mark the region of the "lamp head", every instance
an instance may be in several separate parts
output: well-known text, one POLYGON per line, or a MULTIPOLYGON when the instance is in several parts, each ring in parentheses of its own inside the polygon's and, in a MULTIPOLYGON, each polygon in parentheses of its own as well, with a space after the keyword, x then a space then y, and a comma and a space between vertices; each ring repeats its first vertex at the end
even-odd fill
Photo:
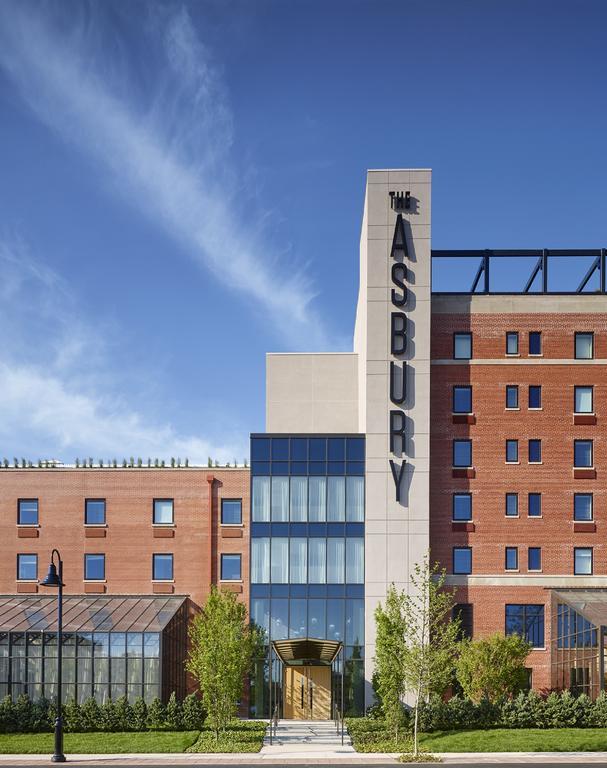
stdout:
POLYGON ((55 564, 51 561, 46 577, 40 582, 41 586, 53 587, 57 587, 61 586, 61 584, 57 571, 55 564))

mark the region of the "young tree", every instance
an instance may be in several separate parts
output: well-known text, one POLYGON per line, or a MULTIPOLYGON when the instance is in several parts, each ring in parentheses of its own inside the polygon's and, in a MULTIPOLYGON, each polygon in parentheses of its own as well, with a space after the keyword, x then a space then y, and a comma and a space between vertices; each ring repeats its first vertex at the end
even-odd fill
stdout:
POLYGON ((219 591, 213 586, 204 608, 192 621, 189 629, 190 649, 186 665, 189 672, 197 679, 210 726, 218 740, 220 731, 224 731, 229 722, 237 714, 237 703, 242 695, 245 677, 250 670, 253 656, 258 644, 258 632, 249 624, 245 606, 237 601, 235 593, 219 591))
POLYGON ((467 697, 475 701, 479 701, 484 698, 494 702, 500 698, 515 694, 524 687, 526 675, 524 664, 531 647, 521 636, 516 634, 504 636, 497 633, 487 638, 476 640, 466 640, 462 642, 456 668, 457 679, 467 697))

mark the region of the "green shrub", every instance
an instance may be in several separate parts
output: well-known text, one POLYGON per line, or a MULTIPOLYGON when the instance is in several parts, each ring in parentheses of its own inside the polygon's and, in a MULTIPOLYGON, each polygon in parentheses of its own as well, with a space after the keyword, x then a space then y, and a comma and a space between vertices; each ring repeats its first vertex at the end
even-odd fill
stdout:
POLYGON ((148 708, 148 719, 147 717, 148 727, 152 730, 159 730, 164 727, 166 718, 166 708, 159 698, 154 698, 148 708))
POLYGON ((139 731, 147 731, 147 707, 143 698, 139 697, 134 702, 132 708, 132 730, 139 731))
POLYGON ((17 730, 15 718, 15 708, 11 697, 7 694, 0 703, 0 730, 4 733, 10 733, 17 730))
POLYGON ((171 730, 181 730, 183 727, 183 716, 182 705, 177 699, 175 692, 172 692, 166 707, 166 726, 171 730))
POLYGON ((92 732, 102 730, 100 725, 102 721, 102 712, 97 701, 93 698, 89 698, 81 707, 81 711, 82 727, 84 732, 92 732))
POLYGON ((121 730, 119 726, 115 704, 111 699, 109 699, 100 706, 100 714, 99 731, 112 732, 121 730))
POLYGON ((24 732, 31 732, 32 714, 32 702, 27 694, 20 694, 14 705, 14 720, 17 730, 24 732))
POLYGON ((183 701, 183 728, 186 730, 198 730, 202 728, 205 720, 206 714, 201 700, 196 694, 192 693, 187 696, 183 701))
POLYGON ((70 699, 63 707, 62 713, 65 730, 68 732, 82 732, 83 728, 83 720, 80 706, 74 699, 70 699))
POLYGON ((588 714, 589 723, 589 727, 607 727, 607 692, 602 691, 594 702, 590 711, 588 714))
POLYGON ((133 725, 134 721, 132 708, 126 696, 122 696, 114 701, 114 726, 111 730, 122 731, 127 731, 134 730, 133 725))
POLYGON ((49 718, 49 712, 50 702, 44 698, 40 698, 32 704, 31 727, 31 731, 35 733, 46 732, 50 731, 54 722, 52 724, 49 718))

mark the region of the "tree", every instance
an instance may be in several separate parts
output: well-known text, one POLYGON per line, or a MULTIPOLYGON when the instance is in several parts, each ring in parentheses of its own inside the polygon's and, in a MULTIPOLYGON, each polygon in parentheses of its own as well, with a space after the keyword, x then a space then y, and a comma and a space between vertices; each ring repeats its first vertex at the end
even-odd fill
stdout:
POLYGON ((393 584, 389 589, 386 597, 385 606, 379 604, 375 610, 376 636, 375 668, 374 679, 376 690, 387 729, 391 732, 395 742, 398 743, 400 733, 404 725, 404 717, 402 700, 405 694, 404 658, 407 653, 407 629, 404 613, 404 603, 406 595, 398 593, 393 584))
POLYGON ((456 675, 465 695, 475 701, 485 698, 493 702, 503 697, 515 694, 524 687, 526 676, 524 664, 532 646, 518 634, 504 636, 497 633, 487 638, 462 641, 458 660, 456 666, 456 675))
POLYGON ((224 731, 232 718, 236 716, 238 702, 242 695, 245 677, 250 671, 254 652, 257 648, 259 641, 257 630, 249 624, 245 606, 236 600, 236 594, 229 592, 221 592, 214 586, 201 612, 195 616, 189 627, 190 648, 186 668, 198 681, 209 724, 218 740, 220 731, 224 731))

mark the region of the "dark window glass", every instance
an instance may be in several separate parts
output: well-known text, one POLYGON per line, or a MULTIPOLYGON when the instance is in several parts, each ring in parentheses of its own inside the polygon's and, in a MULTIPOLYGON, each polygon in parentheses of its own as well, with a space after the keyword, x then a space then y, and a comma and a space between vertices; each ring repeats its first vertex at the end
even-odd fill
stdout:
POLYGON ((453 607, 452 614, 454 620, 459 618, 460 622, 459 639, 471 639, 473 635, 473 605, 469 603, 462 604, 457 604, 453 607))
POLYGON ((541 355, 542 351, 541 336, 541 332, 529 332, 529 355, 541 355))
POLYGON ((221 580, 241 580, 241 554, 221 554, 221 580))
POLYGON ((528 571, 537 571, 541 570, 541 547, 528 547, 528 571))
POLYGON ((593 466, 593 459, 592 440, 574 440, 574 466, 580 468, 589 468, 593 466))
POLYGON ((454 359, 472 359, 472 333, 454 333, 454 359))
POLYGON ((153 554, 153 580, 173 580, 173 554, 153 554))
POLYGON ((88 580, 101 580, 105 579, 105 554, 85 554, 84 559, 84 578, 88 580))
POLYGON ((106 519, 106 503, 104 499, 87 499, 85 502, 85 524, 92 525, 105 525, 106 519))
POLYGON ((574 494, 574 520, 579 521, 591 521, 593 518, 593 495, 589 493, 580 494, 574 494))
POLYGON ((272 451, 271 455, 272 461, 286 461, 289 457, 289 442, 288 438, 272 438, 272 451))
POLYGON ((518 354, 519 350, 519 336, 518 332, 506 332, 506 354, 518 354))
POLYGON ((365 457, 365 442, 364 438, 347 438, 346 445, 346 457, 348 461, 364 461, 365 457))
POLYGON ((506 462, 518 462, 518 440, 514 440, 506 440, 506 462))
POLYGON ((17 554, 17 578, 21 580, 37 580, 37 554, 17 554))
POLYGON ((472 440, 453 440, 453 467, 472 467, 472 440))
POLYGON ((291 461, 306 462, 308 457, 308 440, 305 438, 291 438, 291 461))
POLYGON ((531 463, 536 463, 541 462, 542 458, 541 451, 541 440, 537 439, 529 440, 528 447, 528 461, 531 463))
POLYGON ((506 408, 518 408, 519 403, 518 400, 518 385, 506 385, 506 408))
POLYGON ((593 347, 594 347, 594 333, 575 333, 575 359, 592 359, 594 355, 593 347))
POLYGON ((285 476, 289 474, 288 469, 288 462, 284 461, 274 461, 271 466, 271 470, 273 475, 281 475, 285 476))
POLYGON ((591 547, 579 548, 574 548, 574 575, 591 575, 593 572, 593 551, 591 547))
POLYGON ((519 634, 524 638, 535 648, 540 648, 544 646, 544 606, 531 604, 507 604, 505 612, 505 630, 506 634, 519 634))
POLYGON ((518 570, 518 547, 505 547, 505 570, 518 570))
POLYGON ((593 413, 593 386, 574 386, 574 409, 575 413, 593 413))
POLYGON ((528 493, 528 517, 542 517, 541 500, 541 493, 528 493))
POLYGON ((341 462, 345 460, 345 438, 328 438, 328 460, 331 461, 341 462))
POLYGON ((470 574, 472 571, 472 551, 470 547, 453 547, 453 574, 470 574))
POLYGON ((453 413, 472 413, 472 386, 453 386, 453 413))
POLYGON ((310 461, 326 461, 326 439, 322 438, 311 438, 309 441, 309 457, 310 461))
POLYGON ((174 520, 174 514, 173 499, 154 499, 153 506, 153 524, 173 524, 174 520))
POLYGON ((20 499, 18 502, 18 524, 23 525, 38 525, 38 499, 20 499))
POLYGON ((506 506, 506 516, 510 516, 514 517, 518 516, 518 493, 507 493, 505 498, 506 506))
POLYGON ((470 494, 453 494, 452 519, 455 521, 468 521, 472 519, 472 498, 470 494))
POLYGON ((529 399, 528 408, 541 408, 541 386, 537 385, 529 385, 529 399))
POLYGON ((270 438, 253 438, 251 444, 251 461, 270 461, 270 438))
POLYGON ((242 503, 241 499, 223 499, 221 505, 221 521, 223 525, 238 524, 242 524, 242 503))

